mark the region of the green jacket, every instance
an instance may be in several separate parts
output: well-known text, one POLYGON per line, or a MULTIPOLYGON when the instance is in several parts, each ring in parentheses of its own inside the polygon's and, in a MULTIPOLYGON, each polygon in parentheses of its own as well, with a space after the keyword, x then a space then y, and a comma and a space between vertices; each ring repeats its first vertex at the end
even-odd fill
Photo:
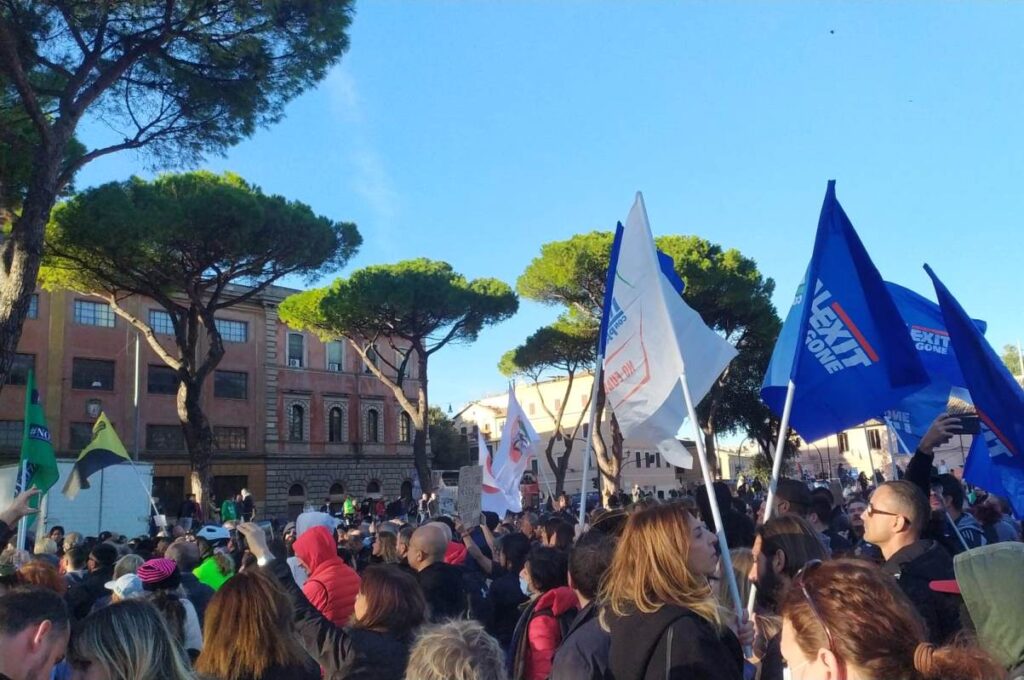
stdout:
POLYGON ((354 499, 348 498, 344 501, 343 510, 343 514, 347 515, 351 515, 355 514, 355 504, 354 499))
MULTIPOLYGON (((954 566, 958 585, 977 633, 979 644, 1007 669, 1019 668, 1024 662, 1024 589, 1021 585, 1021 576, 1024 571, 1024 542, 1002 542, 963 552, 954 558, 954 566)), ((1019 678, 1020 674, 1013 674, 1011 678, 1019 678)))
POLYGON ((238 518, 238 511, 237 504, 232 500, 225 500, 221 506, 221 521, 225 522, 239 519, 238 518))
POLYGON ((234 575, 232 571, 227 574, 222 572, 214 556, 210 556, 203 560, 200 565, 193 570, 193 573, 200 582, 208 586, 216 592, 222 585, 234 575))

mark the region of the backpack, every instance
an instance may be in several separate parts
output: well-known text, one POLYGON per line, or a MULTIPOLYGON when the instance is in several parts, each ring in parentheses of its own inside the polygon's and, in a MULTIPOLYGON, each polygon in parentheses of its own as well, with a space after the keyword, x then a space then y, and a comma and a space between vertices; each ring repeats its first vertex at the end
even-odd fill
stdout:
POLYGON ((553 617, 559 625, 560 637, 559 643, 564 642, 567 636, 572 624, 579 612, 578 608, 571 608, 560 614, 555 616, 552 609, 549 607, 535 612, 533 616, 546 616, 553 617))

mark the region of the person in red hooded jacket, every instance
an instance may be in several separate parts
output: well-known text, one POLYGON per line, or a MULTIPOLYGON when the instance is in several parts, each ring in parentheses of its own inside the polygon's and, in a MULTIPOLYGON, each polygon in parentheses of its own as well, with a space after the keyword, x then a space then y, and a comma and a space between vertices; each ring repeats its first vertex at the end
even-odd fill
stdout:
POLYGON ((562 551, 550 547, 536 546, 531 551, 520 576, 523 591, 529 591, 530 600, 525 606, 514 633, 511 645, 511 680, 544 680, 549 677, 555 653, 562 641, 563 635, 578 612, 579 602, 567 581, 568 556, 562 551))
POLYGON ((360 576, 338 556, 336 543, 328 529, 322 526, 314 526, 302 534, 294 543, 294 554, 308 574, 308 578, 302 588, 304 594, 311 604, 336 626, 346 626, 354 611, 355 600, 360 588, 360 576))

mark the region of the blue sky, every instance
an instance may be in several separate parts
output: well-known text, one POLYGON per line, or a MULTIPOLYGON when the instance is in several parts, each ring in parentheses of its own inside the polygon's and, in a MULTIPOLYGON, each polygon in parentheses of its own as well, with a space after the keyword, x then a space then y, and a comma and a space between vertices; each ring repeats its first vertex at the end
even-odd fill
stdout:
MULTIPOLYGON (((786 308, 805 269, 827 180, 837 178, 837 194, 883 276, 934 298, 921 264, 927 260, 972 315, 989 321, 988 338, 997 348, 1022 336, 1021 243, 1024 83, 1019 35, 1024 5, 1006 3, 652 2, 451 2, 373 0, 358 5, 350 51, 320 86, 289 105, 286 119, 203 166, 235 171, 269 191, 307 202, 320 214, 357 223, 366 243, 343 274, 361 266, 423 256, 448 261, 468 277, 495 276, 512 284, 544 242, 595 229, 609 230, 626 215, 635 191, 643 190, 654 233, 693 233, 750 255, 777 284, 776 305, 786 308)), ((476 344, 439 351, 432 363, 432 400, 445 408, 505 387, 495 365, 503 352, 555 317, 557 311, 524 301, 516 318, 484 332, 476 344)), ((145 157, 122 154, 95 161, 78 175, 79 188, 148 172, 145 157)), ((81 131, 86 143, 103 134, 97 126, 81 131)))

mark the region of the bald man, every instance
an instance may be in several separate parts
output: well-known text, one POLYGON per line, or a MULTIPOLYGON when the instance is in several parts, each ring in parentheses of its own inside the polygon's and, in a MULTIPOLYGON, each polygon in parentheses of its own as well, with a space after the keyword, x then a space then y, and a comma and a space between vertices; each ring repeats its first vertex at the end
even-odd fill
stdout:
POLYGON ((407 554, 409 565, 417 572, 416 576, 430 607, 430 617, 433 623, 462 616, 467 609, 467 600, 463 586, 462 568, 443 562, 449 540, 442 526, 435 524, 427 524, 417 529, 411 537, 407 554))

